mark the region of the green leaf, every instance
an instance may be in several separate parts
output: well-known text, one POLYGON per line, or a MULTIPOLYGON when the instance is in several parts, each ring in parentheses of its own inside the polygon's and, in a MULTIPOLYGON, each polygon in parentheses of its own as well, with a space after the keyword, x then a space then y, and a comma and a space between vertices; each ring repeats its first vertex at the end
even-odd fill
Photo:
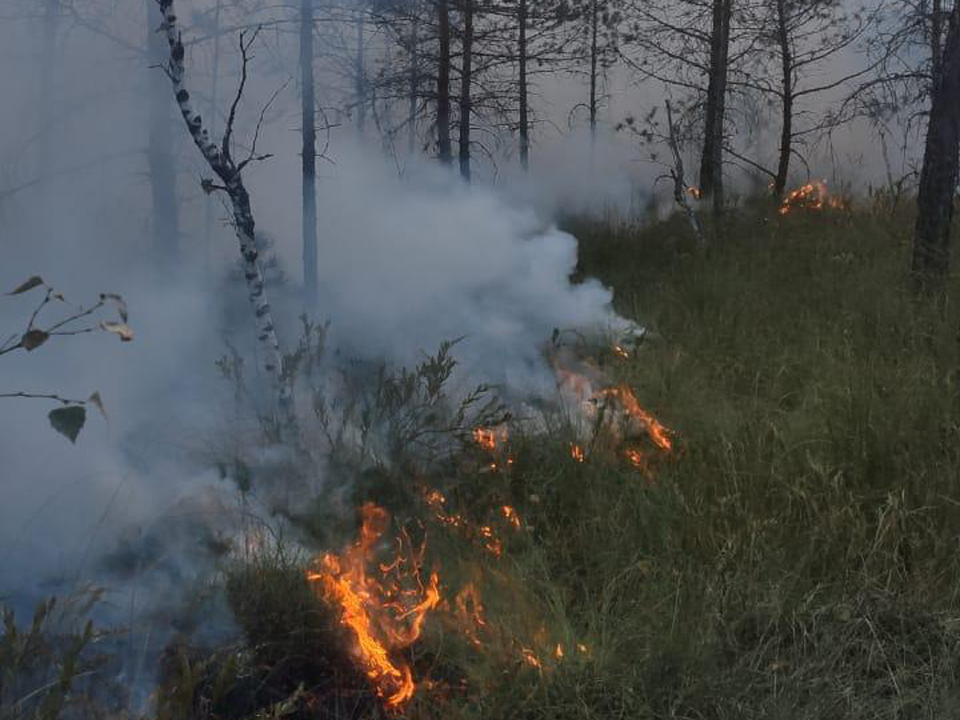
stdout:
POLYGON ((52 427, 59 433, 66 437, 74 444, 78 436, 86 421, 86 410, 83 406, 77 405, 69 406, 55 409, 49 413, 48 417, 52 427))
POLYGON ((21 339, 21 346, 28 352, 37 348, 44 344, 49 338, 49 334, 41 330, 33 329, 25 333, 21 339))
POLYGON ((24 293, 34 288, 44 284, 44 282, 40 276, 33 276, 7 295, 13 296, 24 293))

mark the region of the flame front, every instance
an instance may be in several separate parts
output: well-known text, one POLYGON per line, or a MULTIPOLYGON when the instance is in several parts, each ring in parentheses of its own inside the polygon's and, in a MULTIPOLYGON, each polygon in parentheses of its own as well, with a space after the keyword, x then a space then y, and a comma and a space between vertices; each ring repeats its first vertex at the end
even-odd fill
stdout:
POLYGON ((672 449, 673 445, 669 430, 652 415, 641 407, 634 393, 626 385, 622 385, 598 391, 597 396, 603 398, 612 398, 618 401, 628 416, 645 427, 650 438, 661 450, 668 452, 672 449))
POLYGON ((806 184, 790 192, 783 200, 778 210, 781 215, 789 215, 794 209, 801 208, 812 210, 820 210, 826 207, 834 209, 843 209, 847 207, 847 203, 842 198, 830 195, 826 184, 823 180, 806 184))
POLYGON ((339 611, 341 623, 350 630, 355 642, 353 649, 358 662, 388 709, 399 710, 413 696, 416 686, 410 666, 398 653, 419 639, 426 615, 440 603, 439 576, 433 571, 425 584, 420 573, 424 548, 413 550, 405 533, 398 540, 398 552, 392 562, 379 565, 375 563, 376 546, 389 525, 389 515, 383 508, 367 502, 362 508, 362 525, 359 540, 338 556, 328 553, 322 556, 307 574, 307 579, 318 594, 339 611), (380 577, 368 573, 368 564, 378 569, 380 577))

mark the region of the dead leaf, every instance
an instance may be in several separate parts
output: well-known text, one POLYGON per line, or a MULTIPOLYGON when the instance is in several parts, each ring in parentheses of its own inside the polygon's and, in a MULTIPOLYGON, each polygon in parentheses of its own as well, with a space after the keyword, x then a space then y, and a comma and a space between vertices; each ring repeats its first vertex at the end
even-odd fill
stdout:
POLYGON ((7 295, 11 296, 21 294, 45 283, 40 276, 33 276, 7 295))
POLYGON ((100 328, 108 332, 114 333, 119 336, 122 342, 127 342, 132 341, 134 337, 134 333, 130 327, 123 323, 109 322, 105 321, 100 323, 100 328))
POLYGON ((109 420, 99 391, 96 391, 89 397, 87 402, 93 404, 101 413, 105 420, 109 420))
POLYGON ((33 329, 25 333, 21 339, 20 344, 25 350, 29 352, 43 345, 50 337, 48 333, 41 330, 33 329))
POLYGON ((115 304, 117 308, 119 316, 125 324, 128 320, 128 309, 126 304, 122 297, 118 294, 112 293, 105 293, 100 295, 101 301, 109 301, 115 304))

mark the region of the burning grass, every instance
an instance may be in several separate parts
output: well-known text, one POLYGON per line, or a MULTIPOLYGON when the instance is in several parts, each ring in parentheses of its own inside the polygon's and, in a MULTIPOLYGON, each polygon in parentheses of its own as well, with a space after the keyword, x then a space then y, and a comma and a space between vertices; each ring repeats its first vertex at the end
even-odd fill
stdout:
POLYGON ((733 215, 726 245, 695 254, 682 217, 635 235, 610 238, 603 227, 580 226, 583 271, 615 286, 618 311, 653 327, 665 339, 632 347, 580 349, 558 360, 560 393, 578 412, 532 430, 497 419, 461 424, 455 451, 444 446, 444 461, 422 469, 410 460, 362 471, 341 504, 358 515, 354 527, 335 526, 319 505, 305 507, 297 525, 323 550, 319 555, 289 556, 265 546, 229 571, 228 597, 245 639, 202 659, 184 654, 195 673, 165 687, 190 689, 190 711, 165 716, 212 720, 274 717, 532 720, 677 717, 804 718, 953 717, 960 702, 958 560, 960 450, 956 287, 941 307, 917 306, 907 291, 910 217, 875 217, 852 209, 842 226, 828 213, 810 212, 784 223, 768 204, 762 213, 733 215))

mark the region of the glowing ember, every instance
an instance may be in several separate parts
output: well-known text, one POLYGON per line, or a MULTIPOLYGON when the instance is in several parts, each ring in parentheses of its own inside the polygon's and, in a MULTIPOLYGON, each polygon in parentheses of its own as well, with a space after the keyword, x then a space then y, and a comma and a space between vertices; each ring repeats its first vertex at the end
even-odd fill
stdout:
POLYGON ((525 662, 532 667, 541 668, 542 664, 540 660, 532 650, 527 648, 521 648, 521 655, 524 661, 525 662))
POLYGON ((501 508, 504 518, 517 529, 521 529, 521 521, 514 508, 506 505, 501 508))
POLYGON ((581 463, 585 462, 585 454, 583 448, 575 443, 571 443, 571 456, 576 462, 581 463))
POLYGON ((483 643, 478 635, 485 629, 487 624, 484 615, 484 609, 479 591, 475 583, 469 582, 457 595, 455 601, 455 614, 460 629, 465 635, 471 644, 477 647, 483 647, 483 643))
MULTIPOLYGON (((503 550, 503 543, 492 525, 475 525, 468 521, 463 515, 449 512, 446 507, 446 497, 438 490, 434 489, 425 493, 424 498, 427 505, 431 509, 436 520, 446 527, 455 529, 475 545, 481 547, 498 558, 502 556, 503 550)), ((520 529, 522 525, 520 518, 513 507, 504 505, 500 509, 500 513, 507 522, 516 529, 520 529)))
POLYGON ((399 654, 420 637, 426 615, 440 603, 439 576, 433 571, 425 584, 420 574, 424 547, 413 549, 405 533, 400 534, 396 556, 388 563, 376 564, 377 545, 391 523, 388 513, 380 507, 368 502, 361 508, 362 524, 359 540, 338 556, 328 553, 319 558, 306 577, 317 593, 340 612, 341 623, 350 630, 354 640, 353 650, 358 664, 373 684, 377 694, 389 709, 398 710, 413 696, 416 686, 410 666, 399 654), (368 566, 376 569, 370 574, 368 566))

